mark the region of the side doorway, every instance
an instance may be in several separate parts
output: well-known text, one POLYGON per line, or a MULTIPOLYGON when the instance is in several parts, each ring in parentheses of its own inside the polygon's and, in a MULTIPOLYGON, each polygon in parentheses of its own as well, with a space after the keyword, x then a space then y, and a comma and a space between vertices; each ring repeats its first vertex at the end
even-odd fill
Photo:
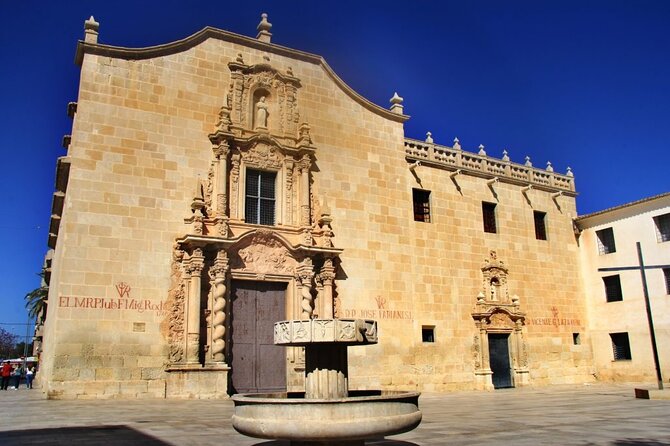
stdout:
POLYGON ((488 333, 489 349, 489 358, 491 371, 493 372, 492 379, 493 385, 495 389, 504 388, 509 388, 514 387, 512 376, 512 372, 510 358, 509 341, 510 335, 506 333, 488 333))
POLYGON ((286 391, 286 353, 284 347, 275 346, 273 340, 273 328, 275 322, 286 319, 286 294, 287 284, 278 282, 259 282, 239 280, 233 280, 231 286, 231 311, 229 353, 231 363, 230 384, 230 393, 269 393, 286 391))

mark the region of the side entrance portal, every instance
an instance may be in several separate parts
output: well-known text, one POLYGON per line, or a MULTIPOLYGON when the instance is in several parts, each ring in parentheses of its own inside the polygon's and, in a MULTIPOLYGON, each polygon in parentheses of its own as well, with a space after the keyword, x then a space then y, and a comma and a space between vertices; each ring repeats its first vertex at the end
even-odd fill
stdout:
POLYGON ((500 334, 488 333, 490 361, 490 368, 493 373, 492 378, 494 388, 508 388, 513 387, 511 372, 509 345, 509 334, 500 334))
POLYGON ((273 344, 273 323, 286 319, 285 303, 286 297, 286 284, 275 282, 257 282, 238 280, 233 280, 231 290, 231 337, 230 348, 232 393, 254 393, 281 392, 286 390, 286 369, 285 348, 273 344))

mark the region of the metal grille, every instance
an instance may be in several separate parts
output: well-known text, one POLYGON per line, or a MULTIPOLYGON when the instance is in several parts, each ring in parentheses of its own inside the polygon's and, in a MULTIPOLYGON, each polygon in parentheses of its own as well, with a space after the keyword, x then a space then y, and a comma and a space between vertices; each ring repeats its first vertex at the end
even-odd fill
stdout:
POLYGON ((248 169, 246 176, 245 222, 249 223, 265 225, 275 225, 275 186, 276 172, 271 172, 259 171, 248 169))
POLYGON ((665 214, 653 218, 655 223, 658 242, 663 242, 670 241, 670 214, 665 214))
POLYGON ((666 288, 666 292, 669 296, 670 294, 670 268, 664 268, 663 271, 665 279, 666 288))
POLYGON ((484 231, 490 233, 497 233, 496 219, 495 212, 496 204, 486 202, 482 202, 482 209, 483 219, 484 231))
POLYGON ((619 275, 615 275, 611 276, 607 276, 602 278, 605 288, 606 299, 608 303, 609 302, 622 301, 623 299, 621 284, 619 275))
POLYGON ((612 228, 605 228, 605 229, 597 231, 596 232, 599 254, 602 255, 616 252, 615 240, 612 228))
POLYGON ((423 190, 417 189, 413 189, 413 196, 414 218, 415 221, 426 222, 430 222, 430 191, 423 190))
POLYGON ((538 211, 534 211, 534 215, 535 233, 537 240, 547 240, 546 228, 545 221, 546 213, 538 211))
POLYGON ((622 333, 610 333, 612 343, 613 353, 614 360, 631 360, 632 358, 628 335, 627 331, 622 333))

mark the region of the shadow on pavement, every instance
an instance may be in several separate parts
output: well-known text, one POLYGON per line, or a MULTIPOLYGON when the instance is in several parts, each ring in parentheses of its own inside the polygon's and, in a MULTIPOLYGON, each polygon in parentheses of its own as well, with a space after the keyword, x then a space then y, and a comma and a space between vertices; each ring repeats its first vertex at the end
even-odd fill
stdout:
MULTIPOLYGON (((403 441, 388 439, 380 439, 376 440, 369 440, 365 442, 365 446, 420 446, 414 443, 403 441)), ((253 446, 290 446, 290 442, 286 441, 265 441, 267 442, 258 443, 253 446)), ((620 445, 623 446, 634 446, 632 445, 620 445)), ((649 446, 656 446, 654 445, 646 445, 649 446)))
POLYGON ((617 440, 612 443, 612 446, 670 446, 670 443, 666 442, 656 441, 658 440, 636 439, 625 439, 621 440, 617 440))
POLYGON ((97 446, 107 444, 139 445, 148 446, 168 446, 169 444, 126 426, 102 426, 70 427, 5 431, 1 433, 2 440, 0 443, 4 446, 33 445, 43 445, 53 446, 58 445, 97 446))

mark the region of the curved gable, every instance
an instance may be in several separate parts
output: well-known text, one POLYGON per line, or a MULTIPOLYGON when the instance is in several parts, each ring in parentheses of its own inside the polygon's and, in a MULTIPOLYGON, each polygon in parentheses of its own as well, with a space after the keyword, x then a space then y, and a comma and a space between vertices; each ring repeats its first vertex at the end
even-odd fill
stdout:
POLYGON ((332 70, 323 57, 309 53, 262 41, 208 26, 186 38, 165 44, 142 48, 129 48, 82 41, 78 41, 75 58, 75 63, 81 66, 85 54, 90 54, 129 60, 140 60, 154 58, 173 54, 185 51, 211 38, 242 45, 275 54, 319 65, 343 92, 362 106, 378 115, 396 122, 404 122, 410 119, 408 115, 394 113, 373 103, 352 89, 332 70))

